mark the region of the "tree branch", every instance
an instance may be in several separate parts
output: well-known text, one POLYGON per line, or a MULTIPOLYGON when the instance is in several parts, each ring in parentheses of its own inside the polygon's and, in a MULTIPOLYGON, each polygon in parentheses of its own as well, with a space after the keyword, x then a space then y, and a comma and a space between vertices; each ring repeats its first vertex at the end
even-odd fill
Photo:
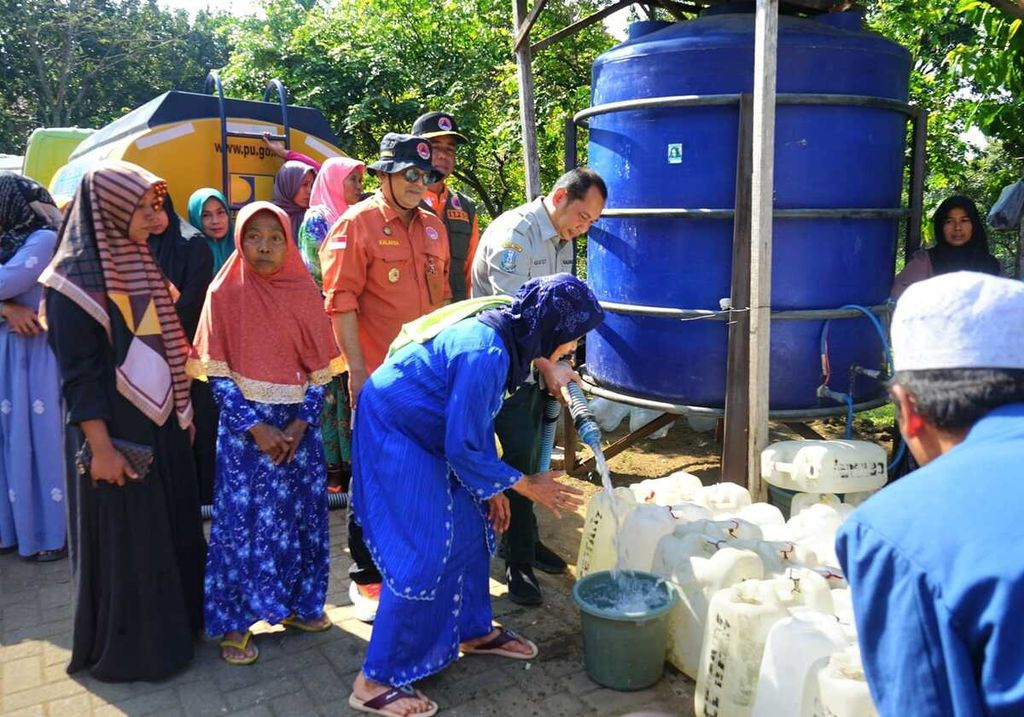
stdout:
POLYGON ((1024 19, 1024 0, 984 0, 988 4, 998 9, 1013 18, 1018 19, 1024 19))

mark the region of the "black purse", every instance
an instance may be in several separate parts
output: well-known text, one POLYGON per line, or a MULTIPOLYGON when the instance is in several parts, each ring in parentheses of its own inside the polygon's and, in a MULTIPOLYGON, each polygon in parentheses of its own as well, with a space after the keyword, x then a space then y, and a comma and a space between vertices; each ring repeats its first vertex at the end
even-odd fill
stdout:
MULTIPOLYGON (((123 455, 138 477, 128 479, 134 482, 142 482, 150 471, 154 458, 154 453, 152 447, 112 437, 111 441, 115 449, 123 455)), ((75 463, 78 473, 82 476, 90 475, 91 465, 93 454, 90 442, 86 438, 75 457, 75 463)), ((97 482, 93 478, 93 483, 97 482)))

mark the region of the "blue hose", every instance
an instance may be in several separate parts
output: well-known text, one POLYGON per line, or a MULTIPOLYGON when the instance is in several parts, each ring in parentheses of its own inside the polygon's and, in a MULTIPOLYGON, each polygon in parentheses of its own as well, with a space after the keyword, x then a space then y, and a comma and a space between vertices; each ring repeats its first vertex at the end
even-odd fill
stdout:
POLYGON ((546 401, 545 405, 542 430, 541 451, 538 467, 539 472, 545 472, 550 470, 550 463, 553 449, 556 427, 561 405, 555 398, 549 396, 546 401))
MULTIPOLYGON (((857 310, 870 320, 876 331, 882 343, 886 361, 886 375, 888 376, 893 364, 892 353, 885 330, 878 318, 867 307, 853 304, 848 304, 841 307, 843 309, 857 310)), ((853 401, 852 396, 845 394, 839 394, 847 404, 847 416, 845 436, 848 440, 853 437, 853 401)), ((901 436, 898 446, 888 467, 890 471, 902 460, 906 450, 906 445, 901 436)), ((823 325, 820 343, 820 350, 822 355, 826 355, 826 344, 828 332, 832 319, 827 319, 823 325)))

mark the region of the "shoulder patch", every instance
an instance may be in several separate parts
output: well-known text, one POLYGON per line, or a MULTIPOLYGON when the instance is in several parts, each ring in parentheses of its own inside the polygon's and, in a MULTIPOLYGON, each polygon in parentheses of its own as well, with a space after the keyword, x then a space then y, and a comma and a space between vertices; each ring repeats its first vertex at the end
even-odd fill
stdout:
POLYGON ((498 259, 498 266, 504 271, 511 273, 516 271, 518 259, 519 259, 520 251, 512 248, 505 248, 501 253, 498 259))

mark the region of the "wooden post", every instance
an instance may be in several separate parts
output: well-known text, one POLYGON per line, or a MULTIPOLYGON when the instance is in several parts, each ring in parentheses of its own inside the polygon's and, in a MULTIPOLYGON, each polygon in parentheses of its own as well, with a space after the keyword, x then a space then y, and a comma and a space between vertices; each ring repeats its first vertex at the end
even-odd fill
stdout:
MULTIPOLYGON (((539 159, 537 141, 534 91, 532 72, 532 54, 527 34, 515 52, 516 57, 520 112, 524 152, 525 172, 525 186, 527 202, 541 195, 539 159)), ((527 19, 526 0, 513 0, 514 20, 514 33, 517 37, 527 19)))
POLYGON ((748 487, 755 500, 763 499, 760 475, 760 453, 768 443, 772 246, 772 238, 776 80, 779 0, 756 0, 752 125, 751 238, 750 385, 749 401, 750 405, 748 448, 748 487))
POLYGON ((735 311, 729 319, 724 432, 722 441, 721 468, 721 480, 746 485, 748 481, 748 447, 750 372, 749 356, 750 346, 750 283, 751 237, 752 97, 748 92, 740 96, 732 262, 731 289, 730 294, 731 306, 735 311))

